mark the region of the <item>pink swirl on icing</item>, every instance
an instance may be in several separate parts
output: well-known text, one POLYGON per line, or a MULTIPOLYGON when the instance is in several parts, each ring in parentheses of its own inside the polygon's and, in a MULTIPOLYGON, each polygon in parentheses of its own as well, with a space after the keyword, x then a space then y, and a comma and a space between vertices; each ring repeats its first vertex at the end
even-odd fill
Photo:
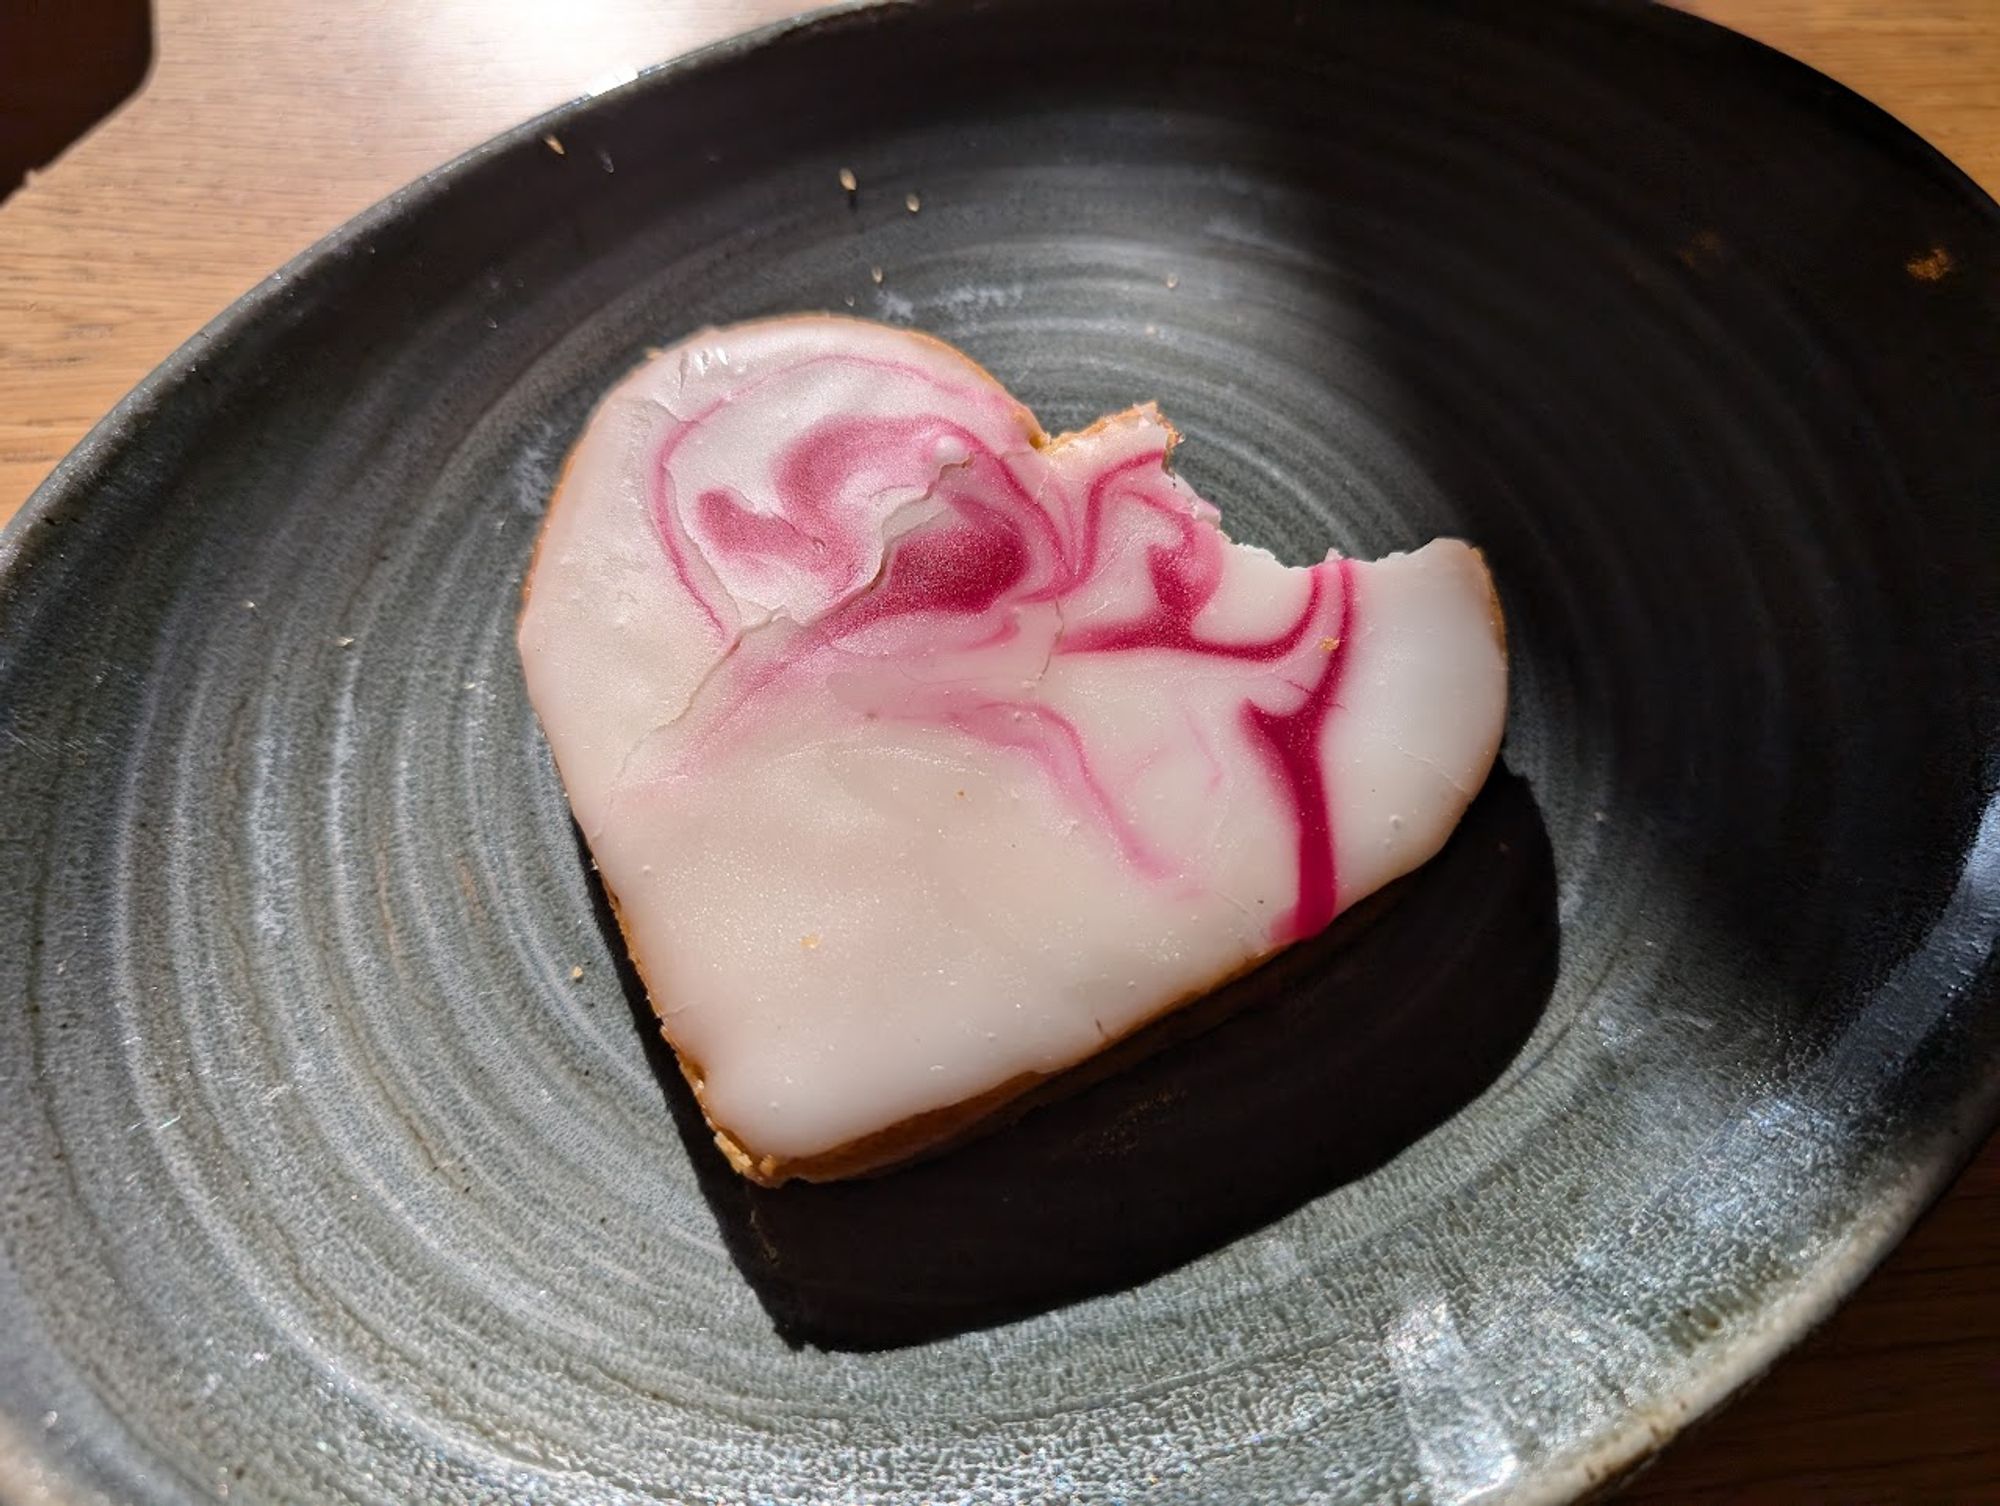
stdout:
MULTIPOLYGON (((726 408, 749 399, 776 382, 828 365, 867 372, 882 380, 904 379, 927 385, 958 406, 999 410, 1012 418, 1013 404, 986 387, 944 383, 936 374, 915 364, 850 354, 810 356, 743 379, 687 417, 673 412, 674 424, 655 454, 648 481, 648 504, 656 532, 686 594, 699 607, 720 640, 733 636, 713 598, 729 588, 715 571, 715 552, 741 559, 786 560, 795 565, 818 563, 831 570, 843 562, 832 546, 860 542, 860 535, 835 516, 830 504, 844 475, 894 450, 844 447, 836 435, 823 445, 791 447, 788 473, 780 474, 780 489, 790 493, 784 513, 770 514, 749 508, 726 488, 708 488, 696 496, 692 519, 684 516, 674 485, 673 468, 678 453, 726 408), (707 567, 708 580, 699 579, 695 561, 707 567), (828 532, 815 535, 811 525, 816 521, 828 532)), ((963 435, 965 431, 947 419, 914 420, 915 428, 930 433, 963 435)), ((689 354, 683 353, 683 379, 689 354)))
POLYGON ((1293 913, 1277 929, 1277 940, 1291 941, 1315 934, 1332 920, 1339 908, 1333 832, 1324 775, 1323 734, 1347 664, 1355 614, 1356 588, 1352 560, 1335 561, 1341 584, 1338 619, 1322 671, 1303 702, 1291 712, 1276 713, 1249 701, 1241 708, 1245 723, 1264 743, 1271 766, 1287 792, 1298 829, 1298 896, 1293 913))
MULTIPOLYGON (((1076 815, 1105 833, 1136 872, 1153 881, 1185 880, 1181 865, 1155 851, 1123 808, 1077 724, 1034 694, 1042 672, 1059 657, 1148 654, 1179 662, 1269 666, 1239 704, 1239 728, 1265 768, 1297 831, 1297 903, 1272 929, 1280 943, 1319 931, 1340 907, 1323 747, 1355 632, 1356 592, 1352 562, 1336 559, 1310 569, 1305 603, 1275 635, 1239 643, 1214 637, 1197 626, 1223 587, 1229 547, 1210 509, 1169 476, 1160 443, 1131 454, 1129 436, 1081 437, 1001 453, 971 429, 939 415, 835 414, 810 423, 761 461, 769 471, 699 488, 683 513, 673 472, 682 449, 717 412, 747 395, 742 388, 675 427, 655 456, 651 502, 657 531, 683 585, 727 642, 685 745, 690 756, 741 729, 789 689, 826 688, 859 721, 885 719, 944 731, 1023 756, 1076 815), (730 630, 710 592, 809 593, 814 611, 730 630), (1021 677, 1008 654, 1040 659, 1021 677), (1126 614, 1104 622, 1108 600, 1124 603, 1126 614)), ((1195 740, 1215 788, 1224 767, 1200 726, 1195 740)), ((908 367, 952 405, 973 397, 908 367)), ((760 379, 796 374, 801 362, 760 379)))
POLYGON ((1179 869, 1155 853, 1133 828, 1094 773, 1080 733, 1069 719, 1048 705, 1013 700, 987 700, 946 717, 952 727, 992 746, 1021 751, 1031 758, 1056 788, 1065 791, 1072 803, 1082 805, 1113 835, 1127 861, 1147 877, 1162 880, 1176 876, 1179 869))

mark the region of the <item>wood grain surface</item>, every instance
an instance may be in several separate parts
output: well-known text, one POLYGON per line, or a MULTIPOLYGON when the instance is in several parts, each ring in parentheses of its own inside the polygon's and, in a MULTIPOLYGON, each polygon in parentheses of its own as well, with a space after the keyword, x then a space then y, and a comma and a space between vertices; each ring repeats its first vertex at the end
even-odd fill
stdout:
MULTIPOLYGON (((158 0, 154 72, 128 104, 0 208, 0 522, 9 517, 52 466, 125 391, 243 290, 323 234, 396 187, 528 114, 629 77, 638 67, 801 7, 791 0, 368 0, 158 0)), ((1995 1142, 1851 1304, 1737 1404, 1687 1437, 1630 1487, 1631 1502, 2000 1502, 2000 1142, 1995 1142)), ((2000 0, 1688 0, 1687 7, 1801 57, 1899 115, 1992 192, 2000 193, 2000 0)))

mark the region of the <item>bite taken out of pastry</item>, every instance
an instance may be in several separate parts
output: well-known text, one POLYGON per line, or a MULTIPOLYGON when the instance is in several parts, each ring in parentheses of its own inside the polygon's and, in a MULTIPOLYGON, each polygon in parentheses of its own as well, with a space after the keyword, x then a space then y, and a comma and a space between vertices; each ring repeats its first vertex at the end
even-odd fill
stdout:
POLYGON ((577 444, 552 500, 528 581, 518 638, 529 693, 652 1004, 725 1154, 752 1180, 827 1179, 876 1170, 964 1135, 1023 1093, 1330 922, 1338 912, 1435 855, 1486 778, 1504 727, 1507 663, 1497 600, 1479 552, 1451 539, 1369 563, 1333 556, 1300 568, 1224 537, 1218 512, 1171 473, 1174 430, 1148 405, 1054 439, 983 369, 934 338, 849 319, 802 315, 700 333, 649 360, 608 394, 577 444))

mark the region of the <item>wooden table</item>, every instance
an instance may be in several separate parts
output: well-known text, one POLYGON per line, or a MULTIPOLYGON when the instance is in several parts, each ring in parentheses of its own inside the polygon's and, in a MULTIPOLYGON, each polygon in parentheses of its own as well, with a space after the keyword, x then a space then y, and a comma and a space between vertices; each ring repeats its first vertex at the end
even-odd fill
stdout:
MULTIPOLYGON (((326 5, 319 0, 156 0, 156 69, 138 96, 0 209, 0 522, 102 413, 184 339, 262 275, 388 191, 518 119, 699 43, 800 8, 794 0, 427 0, 326 5)), ((1682 1443, 1635 1484, 1630 1501, 2000 1502, 2000 1142, 1995 1142, 1853 1303, 1735 1407, 1682 1443)), ((1990 190, 2000 194, 2000 0, 1688 0, 1689 7, 1794 53, 1870 96, 1925 135, 1990 190)))

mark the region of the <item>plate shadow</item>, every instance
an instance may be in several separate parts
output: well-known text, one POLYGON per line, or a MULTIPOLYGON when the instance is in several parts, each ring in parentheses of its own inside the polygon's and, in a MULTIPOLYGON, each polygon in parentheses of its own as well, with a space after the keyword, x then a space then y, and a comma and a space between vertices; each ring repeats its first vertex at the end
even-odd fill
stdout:
POLYGON ((722 1158, 657 1024, 593 869, 593 903, 641 1039, 732 1257, 787 1343, 851 1350, 896 1348, 985 1327, 1142 1282, 1212 1250, 1385 1163, 1489 1087, 1528 1038, 1553 989, 1559 946, 1553 850, 1527 782, 1498 766, 1445 850, 1426 867, 1343 915, 1328 931, 1160 1022, 1054 1084, 1066 1090, 973 1142, 876 1177, 763 1189, 739 1178, 722 1158))

